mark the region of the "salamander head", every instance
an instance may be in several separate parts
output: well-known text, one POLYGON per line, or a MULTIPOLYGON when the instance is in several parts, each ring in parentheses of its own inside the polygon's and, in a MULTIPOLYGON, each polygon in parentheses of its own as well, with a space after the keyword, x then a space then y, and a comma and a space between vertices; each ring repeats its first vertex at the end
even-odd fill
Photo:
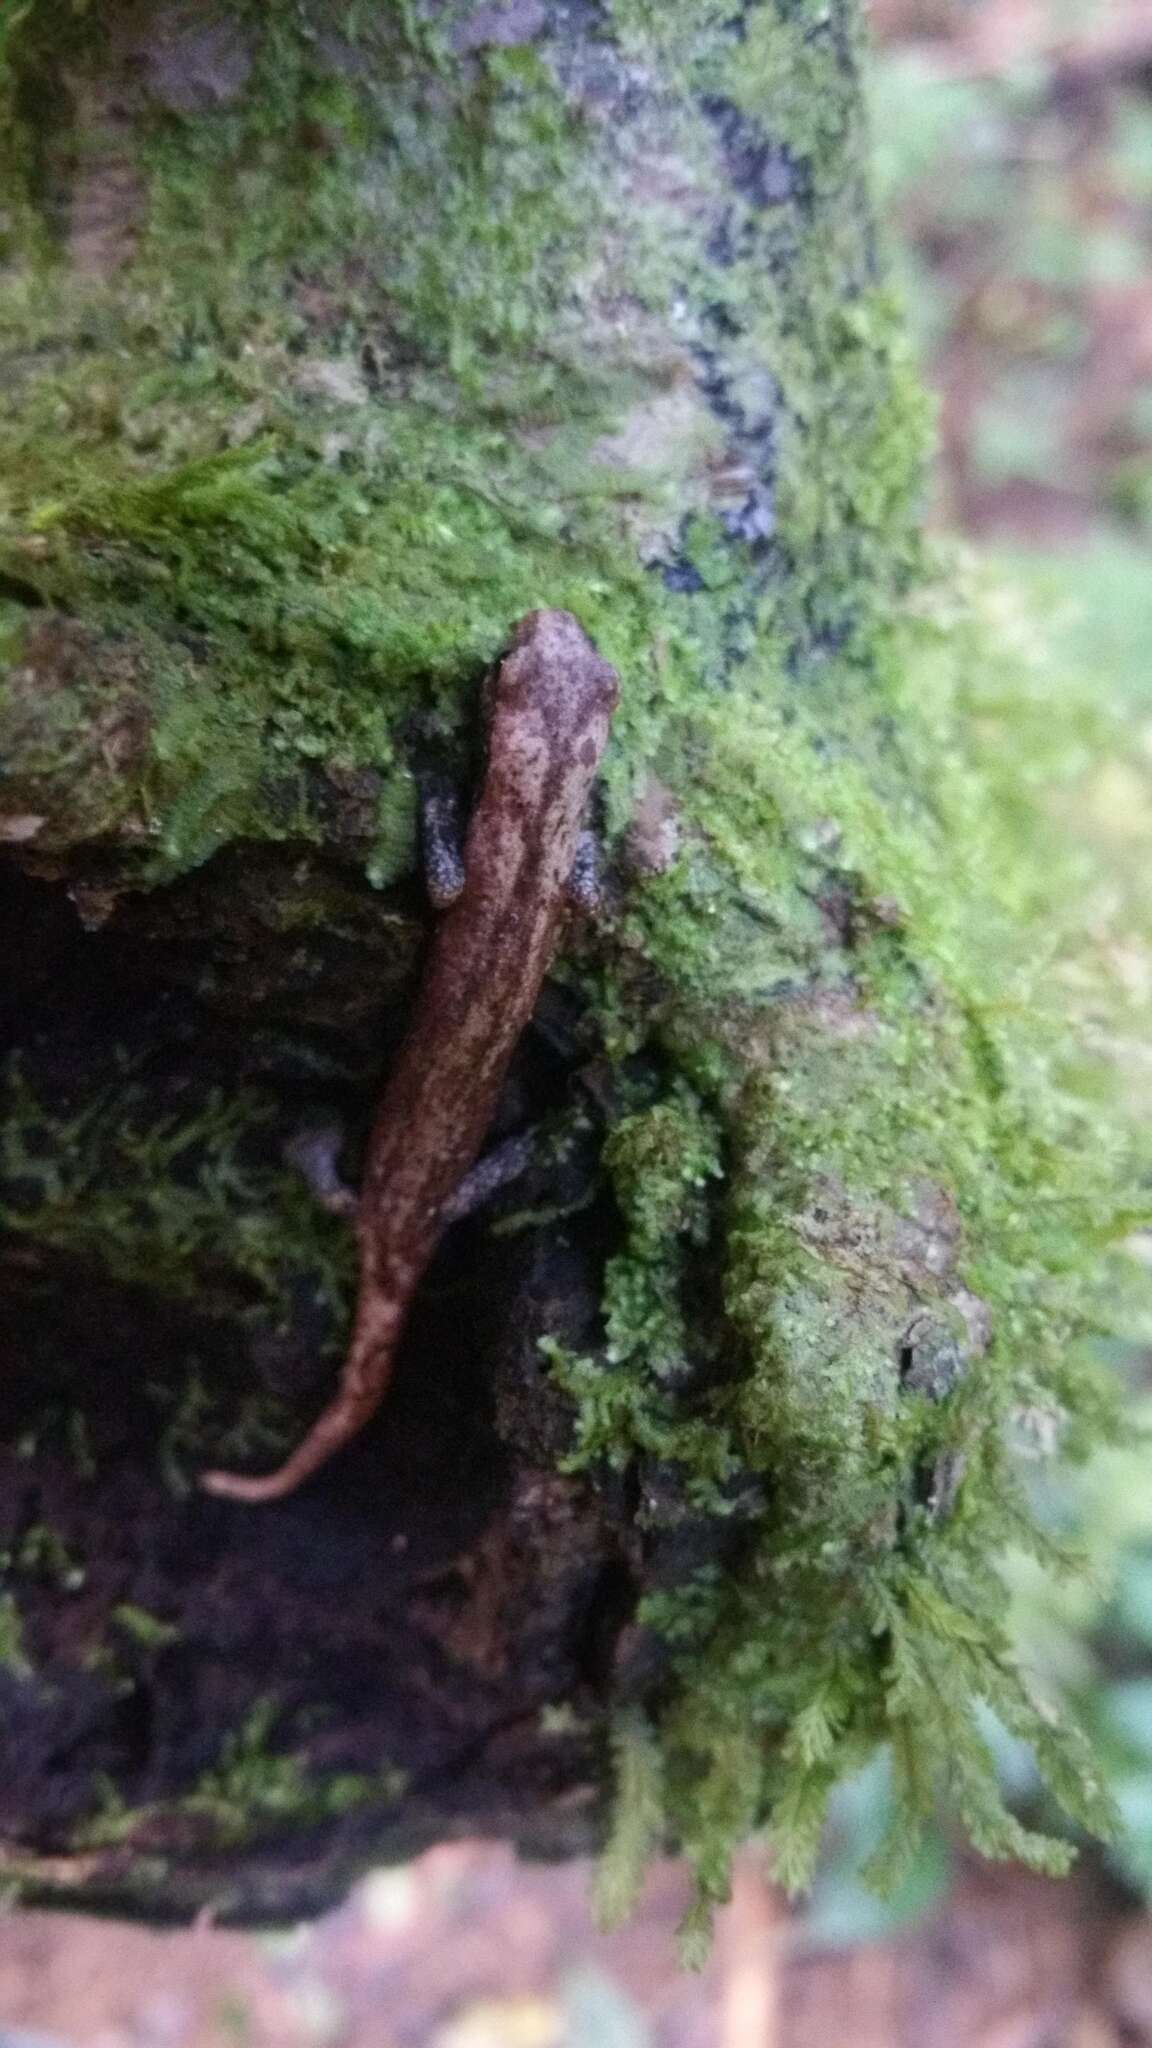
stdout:
POLYGON ((597 750, 603 745, 602 726, 619 702, 618 674, 600 655, 579 621, 568 611, 545 608, 526 614, 515 627, 509 647, 493 679, 490 704, 493 712, 512 711, 525 701, 541 708, 557 730, 575 738, 587 720, 600 735, 597 750))

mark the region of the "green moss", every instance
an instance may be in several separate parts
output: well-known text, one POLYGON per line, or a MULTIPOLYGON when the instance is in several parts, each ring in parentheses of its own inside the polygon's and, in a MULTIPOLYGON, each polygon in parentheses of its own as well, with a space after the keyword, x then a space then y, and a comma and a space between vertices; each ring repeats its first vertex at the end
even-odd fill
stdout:
POLYGON ((367 1803, 398 1798, 403 1789, 404 1775, 393 1770, 375 1774, 331 1773, 321 1778, 311 1774, 300 1757, 268 1750, 268 1739, 278 1714, 274 1703, 264 1701, 255 1707, 239 1731, 225 1743, 219 1760, 181 1804, 183 1812, 210 1817, 222 1843, 242 1841, 263 1830, 316 1825, 367 1803))
POLYGON ((387 1769, 372 1774, 342 1773, 313 1774, 298 1755, 270 1750, 267 1742, 279 1714, 274 1701, 258 1702, 237 1732, 225 1741, 218 1760, 183 1797, 133 1809, 107 1778, 96 1785, 96 1807, 73 1838, 76 1849, 105 1849, 133 1841, 138 1835, 153 1842, 162 1835, 199 1841, 207 1829, 216 1848, 233 1848, 261 1836, 317 1826, 363 1805, 396 1801, 404 1790, 404 1774, 387 1769))
MULTIPOLYGON (((132 262, 113 288, 94 284, 89 299, 34 266, 7 302, 7 356, 18 366, 1 418, 0 554, 10 574, 137 651, 137 685, 152 736, 139 779, 136 858, 154 875, 191 865, 229 837, 321 834, 308 794, 309 765, 372 766, 384 776, 384 812, 411 816, 395 740, 416 707, 451 714, 520 611, 544 602, 576 609, 631 680, 620 745, 636 761, 660 744, 676 699, 722 652, 700 642, 700 621, 624 565, 620 530, 653 527, 700 495, 707 469, 679 431, 667 442, 665 471, 625 471, 613 433, 652 412, 669 370, 614 343, 601 308, 603 249, 626 234, 632 293, 656 310, 696 272, 708 304, 741 332, 726 361, 730 397, 752 409, 779 387, 779 537, 792 574, 756 624, 781 650, 853 622, 862 646, 902 562, 896 535, 920 426, 911 384, 893 375, 899 332, 882 294, 866 290, 844 246, 861 233, 854 75, 798 25, 780 25, 721 76, 715 55, 699 57, 698 87, 718 92, 754 78, 772 109, 806 104, 811 72, 822 69, 830 126, 806 145, 838 169, 819 228, 797 241, 788 208, 788 293, 770 278, 776 228, 747 207, 748 258, 719 273, 662 216, 637 217, 619 162, 590 154, 588 133, 536 53, 495 49, 437 79, 435 123, 420 112, 428 34, 397 8, 365 55, 383 80, 374 91, 320 61, 314 42, 277 11, 244 16, 255 71, 239 102, 210 115, 155 114, 132 262), (375 351, 377 389, 359 360, 365 343, 375 351)), ((30 12, 24 73, 51 76, 50 9, 30 12)), ((720 174, 712 131, 681 122, 677 137, 706 178, 720 174)), ((410 832, 390 827, 373 878, 386 881, 411 860, 410 832)), ((724 542, 725 575, 738 586, 741 553, 724 542)), ((76 787, 74 764, 60 761, 61 795, 76 787)))
POLYGON ((93 1789, 95 1802, 91 1814, 74 1834, 73 1847, 77 1850, 116 1848, 130 1840, 139 1820, 148 1809, 135 1810, 130 1808, 110 1779, 101 1774, 94 1774, 93 1789))
MULTIPOLYGON (((660 1107, 661 1143, 649 1141, 653 1110, 621 1124, 610 1151, 630 1244, 608 1274, 608 1322, 640 1300, 635 1353, 617 1344, 605 1368, 561 1359, 560 1380, 579 1403, 577 1462, 651 1454, 680 1463, 683 1493, 722 1512, 734 1479, 762 1487, 744 1498, 739 1572, 709 1568, 641 1610, 675 1648, 680 1692, 659 1718, 667 1820, 695 1862, 703 1902, 725 1896, 729 1847, 767 1812, 782 1880, 807 1881, 831 1783, 881 1741, 892 1748, 898 1811, 873 1875, 895 1882, 941 1795, 983 1850, 1062 1868, 1066 1847, 1027 1835, 1000 1804, 981 1716, 987 1709, 1031 1744, 1071 1815, 1097 1830, 1111 1826, 1109 1799, 1088 1750, 1015 1668, 996 1558, 1009 1541, 1035 1544, 1009 1445, 1019 1417, 1076 1456, 1111 1419, 1115 1397, 1084 1348, 1114 1300, 1106 1248, 1127 1230, 1145 1139, 1126 1129, 1106 1060, 1087 1059, 1067 1016, 1100 943, 1081 847, 1069 847, 1057 818, 1108 734, 1086 698, 1054 726, 1049 704, 1062 679, 1013 641, 999 593, 971 582, 961 609, 946 586, 896 626, 879 676, 901 743, 900 773, 870 746, 840 755, 795 718, 785 727, 754 689, 698 712, 681 868, 634 901, 628 939, 678 990, 664 1017, 665 1042, 687 1076, 660 1107), (660 1218, 659 1298, 689 1303, 698 1217, 684 1229, 684 1180, 700 1157, 725 1159, 723 1186, 701 1196, 724 1246, 725 1350, 743 1353, 742 1377, 669 1402, 664 1326, 651 1318, 650 1222, 660 1218), (939 1384, 903 1386, 913 1333, 929 1314, 954 1362, 939 1384), (841 943, 788 900, 825 891, 855 927, 849 976, 841 943), (779 992, 767 1008, 749 996, 760 977, 779 992), (618 1171, 638 1138, 635 1173, 618 1171)), ((706 1363, 716 1335, 697 1307, 679 1347, 706 1363)), ((622 1813, 612 1840, 635 1833, 622 1813)))
POLYGON ((136 1643, 146 1650, 161 1650, 179 1639, 180 1630, 133 1603, 120 1603, 113 1609, 111 1620, 136 1643))
MULTIPOLYGON (((292 1328, 295 1276, 307 1272, 317 1306, 326 1311, 334 1361, 354 1288, 355 1248, 345 1225, 322 1209, 295 1170, 269 1161, 263 1135, 270 1106, 254 1089, 227 1095, 214 1088, 179 1114, 158 1115, 147 1089, 131 1070, 81 1101, 49 1111, 34 1093, 18 1055, 4 1070, 0 1132, 0 1223, 7 1232, 130 1285, 144 1281, 150 1291, 234 1323, 241 1334, 292 1328)), ((177 1387, 161 1373, 144 1385, 144 1400, 157 1417, 157 1462, 170 1489, 185 1492, 209 1445, 231 1459, 275 1458, 287 1451, 296 1424, 291 1408, 256 1385, 239 1403, 190 1368, 177 1387)), ((95 1469, 83 1415, 51 1406, 22 1445, 29 1456, 46 1429, 64 1436, 78 1471, 90 1477, 95 1469)))
POLYGON ((0 1593, 0 1667, 19 1677, 30 1676, 31 1666, 25 1652, 22 1618, 14 1595, 10 1592, 0 1593))
POLYGON ((58 1532, 43 1523, 36 1523, 27 1529, 12 1550, 0 1556, 0 1569, 58 1588, 61 1592, 74 1593, 82 1590, 87 1580, 87 1568, 77 1561, 58 1532))
MULTIPOLYGON (((500 645, 511 618, 542 601, 598 612, 616 577, 604 521, 578 504, 634 489, 585 451, 628 383, 623 370, 599 366, 578 333, 557 348, 555 276, 576 265, 597 209, 576 121, 541 63, 528 52, 494 51, 458 82, 432 125, 419 114, 413 68, 428 61, 423 42, 400 9, 386 30, 385 91, 375 96, 320 65, 311 38, 272 13, 247 19, 256 71, 238 107, 192 121, 157 114, 130 282, 81 294, 35 266, 6 300, 4 346, 15 369, 1 413, 0 568, 134 655, 137 687, 152 737, 134 794, 143 819, 137 856, 154 875, 195 863, 229 837, 321 834, 304 788, 310 766, 374 768, 384 777, 379 882, 411 862, 410 791, 395 745, 414 708, 448 707, 500 645), (388 403, 380 405, 359 360, 366 345, 378 350, 388 403), (308 308, 327 295, 342 302, 341 328, 329 333, 308 308), (387 297, 351 281, 384 267, 387 297), (389 367, 414 352, 423 365, 418 376, 389 367), (302 281, 286 296, 285 268, 302 281)), ((51 38, 35 38, 32 11, 24 69, 52 76, 51 38)), ((63 810, 78 766, 66 753, 53 764, 63 810)), ((74 749, 84 707, 68 704, 61 717, 74 749)), ((33 808, 17 785, 9 807, 33 808)))
POLYGON ((708 1505, 718 1505, 718 1484, 735 1470, 731 1447, 722 1434, 685 1414, 681 1384, 690 1368, 685 1302, 690 1292, 690 1260, 702 1252, 709 1225, 709 1184, 721 1175, 718 1129, 687 1086, 679 1085, 667 1099, 623 1117, 613 1129, 604 1154, 626 1227, 626 1243, 606 1266, 604 1297, 607 1345, 605 1358, 575 1358, 556 1346, 547 1347, 554 1378, 577 1404, 576 1433, 569 1464, 575 1470, 602 1458, 620 1469, 640 1451, 681 1462, 690 1474, 689 1490, 708 1505))
POLYGON ((269 1107, 254 1091, 230 1095, 211 1089, 194 1112, 155 1119, 146 1088, 130 1074, 112 1082, 72 1114, 52 1113, 37 1099, 18 1054, 8 1062, 0 1137, 0 1180, 9 1192, 0 1205, 4 1229, 80 1260, 92 1258, 114 1278, 132 1282, 145 1270, 154 1291, 245 1320, 283 1311, 287 1269, 307 1266, 335 1304, 344 1298, 353 1262, 347 1231, 318 1207, 297 1174, 259 1162, 255 1147, 269 1107))
POLYGON ((645 1716, 635 1710, 616 1716, 611 1732, 616 1793, 610 1835, 598 1866, 594 1899, 597 1921, 608 1932, 627 1919, 637 1904, 647 1865, 663 1846, 666 1802, 661 1749, 645 1716))
POLYGON ((674 1381, 686 1368, 684 1317, 679 1295, 681 1265, 690 1247, 704 1245, 708 1224, 707 1184, 722 1174, 715 1130, 688 1091, 679 1089, 673 1097, 618 1122, 604 1151, 617 1200, 629 1225, 629 1240, 624 1252, 610 1263, 607 1274, 607 1359, 613 1367, 642 1356, 646 1372, 657 1380, 674 1381))

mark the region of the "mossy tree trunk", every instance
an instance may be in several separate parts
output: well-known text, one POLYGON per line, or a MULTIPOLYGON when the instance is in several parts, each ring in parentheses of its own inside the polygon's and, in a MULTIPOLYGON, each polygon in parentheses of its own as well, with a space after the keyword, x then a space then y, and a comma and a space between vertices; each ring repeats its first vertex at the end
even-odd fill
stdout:
POLYGON ((595 1840, 616 1759, 615 1893, 665 1827, 693 1851, 705 1897, 722 1893, 730 1841, 772 1812, 788 1870, 800 1875, 833 1777, 888 1736, 909 1827, 945 1777, 984 1846, 1022 1846, 985 1785, 973 1703, 1024 1725, 987 1558, 1015 1514, 1001 1430, 1008 1411, 1071 1412, 1068 1338, 1081 1312, 1066 1257, 1089 1203, 1031 1047, 1015 1042, 1025 953, 1014 829, 958 738, 973 636, 946 599, 927 600, 915 522, 924 414, 880 267, 869 195, 858 25, 850 0, 305 0, 293 5, 29 3, 4 16, 3 390, 0 394, 4 1056, 3 1836, 15 1888, 166 1913, 297 1914, 326 1903, 364 1862, 464 1828, 566 1852, 595 1840), (622 697, 603 777, 604 905, 570 927, 493 1132, 536 1134, 525 1176, 447 1236, 412 1317, 393 1399, 358 1444, 282 1505, 240 1508, 196 1489, 204 1464, 271 1465, 298 1437, 338 1370, 355 1275, 347 1226, 315 1205, 284 1154, 302 1124, 336 1121, 351 1172, 406 1016, 430 918, 416 872, 414 787, 422 768, 473 773, 480 679, 520 614, 543 605, 574 610, 622 676, 622 697))

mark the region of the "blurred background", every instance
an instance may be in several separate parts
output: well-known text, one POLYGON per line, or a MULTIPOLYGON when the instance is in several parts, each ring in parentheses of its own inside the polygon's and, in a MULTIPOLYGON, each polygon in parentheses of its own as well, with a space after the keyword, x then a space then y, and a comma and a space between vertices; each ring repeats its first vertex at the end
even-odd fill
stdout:
MULTIPOLYGON (((886 1792, 882 1762, 841 1791, 813 1896, 792 1910, 774 1893, 765 1854, 747 1851, 707 1969, 691 1977, 677 1966, 674 1932, 688 1889, 672 1863, 653 1871, 640 1912, 624 1931, 600 1936, 589 1922, 585 1867, 529 1868, 491 1844, 450 1844, 406 1869, 376 1873, 327 1921, 262 1939, 211 1928, 169 1934, 44 1913, 0 1916, 0 2048, 525 2048, 832 2048, 847 2036, 863 2048, 1112 2048, 1152 2042, 1152 1447, 1139 1441, 1139 1421, 1152 1422, 1152 1327, 1120 1302, 1113 1360, 1133 1388, 1133 1448, 1106 1456, 1076 1481, 1050 1482, 1041 1506, 1052 1529, 1079 1533, 1094 1569, 1062 1589, 1009 1560, 1018 1631, 1028 1660, 1075 1701, 1100 1742, 1125 1824, 1114 1852, 1086 1852, 1068 1884, 976 1865, 942 1835, 928 1844, 898 1898, 879 1902, 853 1874, 882 1831, 886 1792)), ((1147 769, 1152 760, 1152 0, 874 0, 876 171, 916 346, 939 408, 931 520, 998 570, 1008 626, 1043 619, 1052 687, 1102 706, 1121 724, 1133 769, 1113 754, 1077 826, 1104 851, 1115 894, 1140 892, 1152 845, 1147 769)), ((1152 950, 1114 943, 1108 969, 1138 1007, 1152 999, 1152 950)), ((1039 1801, 1027 1757, 993 1733, 1006 1786, 1023 1809, 1039 1801)), ((1147 1106, 1152 1050, 1134 1036, 1123 1052, 1126 1083, 1147 1106)))

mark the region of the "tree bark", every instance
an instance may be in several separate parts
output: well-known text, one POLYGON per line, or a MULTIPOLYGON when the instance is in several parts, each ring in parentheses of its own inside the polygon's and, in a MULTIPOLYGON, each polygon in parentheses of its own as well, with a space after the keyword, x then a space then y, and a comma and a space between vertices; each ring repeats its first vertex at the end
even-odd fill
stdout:
MULTIPOLYGON (((1012 954, 997 865, 1015 861, 953 732, 971 643, 925 601, 916 520, 924 413, 880 266, 868 188, 858 26, 850 0, 393 0, 377 7, 128 3, 84 12, 33 0, 2 30, 6 90, 0 620, 9 666, 0 715, 6 1117, 0 1195, 5 1230, 3 1828, 15 1890, 157 1914, 268 1918, 318 1910, 366 1863, 462 1830, 507 1833, 530 1850, 569 1853, 599 1837, 610 1758, 642 1779, 650 1729, 705 1791, 670 1824, 704 1842, 738 1837, 796 1780, 786 1730, 815 1701, 855 1756, 883 1732, 878 1644, 898 1641, 916 1543, 952 1560, 950 1508, 989 1478, 986 1549, 1005 1527, 994 1436, 1009 1399, 986 1361, 994 1319, 1028 1351, 1034 1407, 1059 1404, 1070 1303, 1040 1296, 1062 1255, 1023 1236, 1024 1071, 989 992, 1012 954), (537 1134, 526 1176, 448 1234, 410 1321, 394 1396, 361 1441, 292 1497, 261 1509, 207 1500, 195 1483, 204 1464, 273 1465, 332 1389, 354 1288, 348 1228, 313 1203, 284 1154, 302 1124, 337 1121, 351 1174, 402 1031, 430 918, 416 872, 415 783, 424 772, 470 781, 482 678, 519 616, 541 605, 573 610, 622 677, 598 823, 609 861, 604 904, 570 929, 492 1132, 537 1134), (686 1656, 727 1674, 714 1700, 686 1656)), ((706 1891, 723 1891, 723 1856, 696 1844, 706 1891)))

